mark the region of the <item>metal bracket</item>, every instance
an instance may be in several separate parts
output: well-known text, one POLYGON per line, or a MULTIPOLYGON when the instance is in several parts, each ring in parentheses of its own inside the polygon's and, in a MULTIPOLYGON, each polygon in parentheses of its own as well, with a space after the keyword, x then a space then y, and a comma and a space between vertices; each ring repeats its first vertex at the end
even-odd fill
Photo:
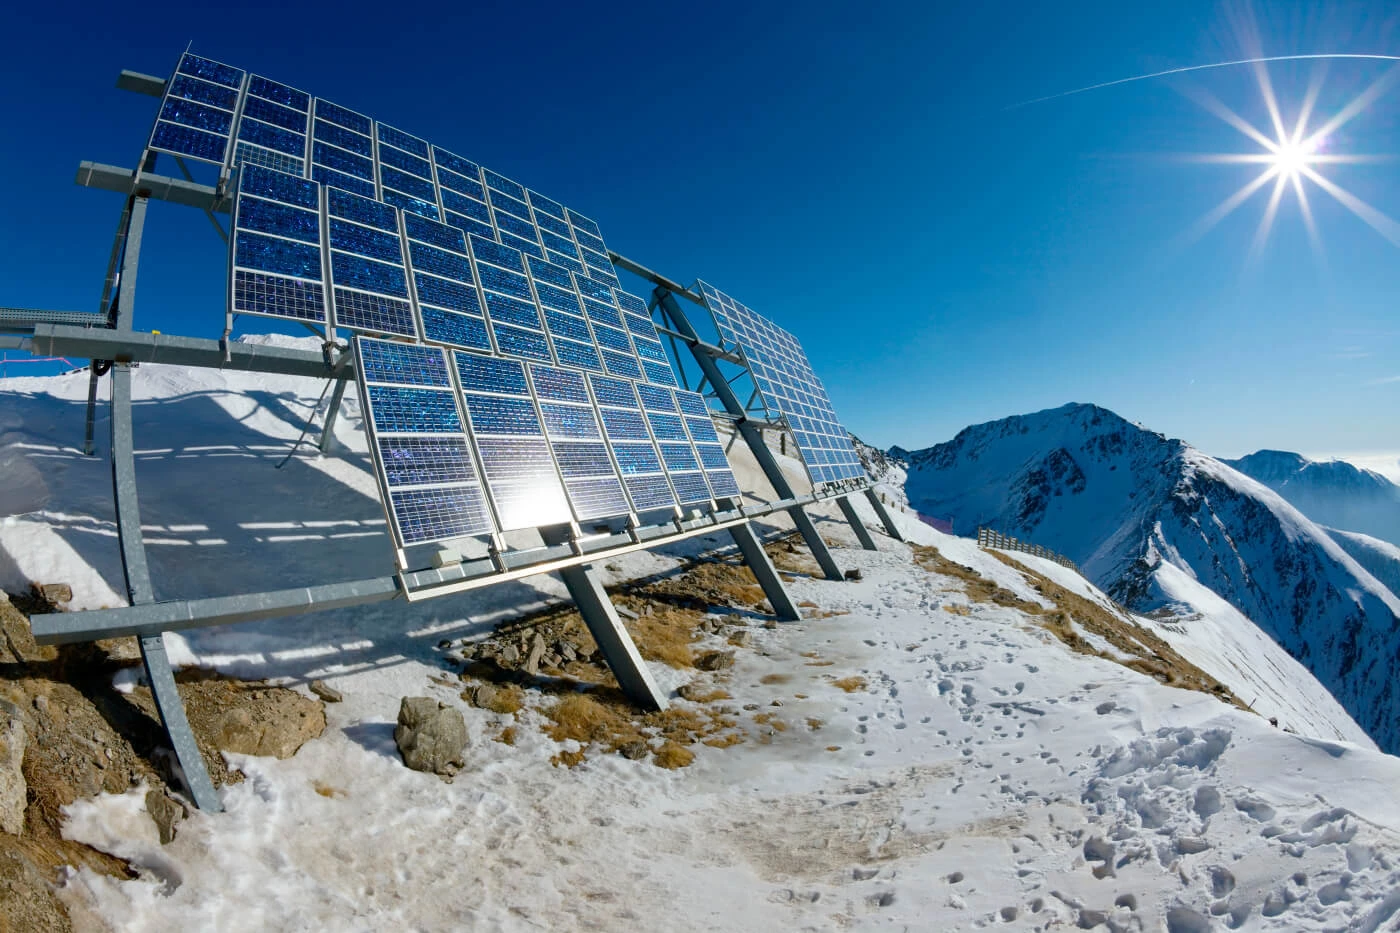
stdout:
POLYGON ((844 495, 836 498, 838 504, 847 521, 851 526, 861 546, 866 550, 878 550, 872 537, 848 497, 844 495))
POLYGON ((904 536, 897 526, 873 487, 868 486, 864 490, 867 498, 885 529, 888 535, 897 541, 905 541, 904 536))

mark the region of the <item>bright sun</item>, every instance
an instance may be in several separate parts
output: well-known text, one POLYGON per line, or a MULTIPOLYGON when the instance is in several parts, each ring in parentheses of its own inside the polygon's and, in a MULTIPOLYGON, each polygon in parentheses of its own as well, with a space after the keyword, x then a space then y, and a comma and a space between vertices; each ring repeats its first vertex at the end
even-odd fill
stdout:
POLYGON ((1333 164, 1377 161, 1374 156, 1327 152, 1329 137, 1379 98, 1400 76, 1400 70, 1389 71, 1315 129, 1308 129, 1321 86, 1321 73, 1315 77, 1301 103, 1291 132, 1286 126, 1265 67, 1260 63, 1254 64, 1260 90, 1269 115, 1273 133, 1267 135, 1209 94, 1199 94, 1199 101, 1212 112, 1258 145, 1261 151, 1204 156, 1205 161, 1262 165, 1260 173, 1198 222, 1194 235, 1199 237, 1269 183, 1273 185, 1251 249, 1257 254, 1266 242, 1287 188, 1293 191, 1315 250, 1321 255, 1321 243, 1305 187, 1305 181, 1321 189, 1393 243, 1400 246, 1400 224, 1323 175, 1318 169, 1333 164))

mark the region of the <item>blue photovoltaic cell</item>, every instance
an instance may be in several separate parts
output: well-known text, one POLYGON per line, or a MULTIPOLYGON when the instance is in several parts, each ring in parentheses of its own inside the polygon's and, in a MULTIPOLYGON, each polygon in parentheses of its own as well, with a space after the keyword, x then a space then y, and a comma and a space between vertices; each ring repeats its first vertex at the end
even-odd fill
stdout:
POLYGON ((426 160, 429 156, 428 146, 424 141, 379 122, 376 127, 380 142, 385 143, 418 156, 426 160))
POLYGON ((696 449, 702 465, 707 470, 714 470, 729 469, 729 465, 722 446, 718 444, 701 443, 697 437, 696 449))
POLYGON ((575 240, 579 246, 598 252, 601 256, 606 254, 606 247, 603 240, 599 237, 593 236, 579 229, 573 231, 575 240))
POLYGON ((486 472, 486 479, 502 530, 536 527, 568 521, 570 517, 569 505, 545 439, 522 437, 499 438, 478 436, 475 441, 486 472))
POLYGON ((260 146, 299 159, 304 150, 304 137, 298 134, 245 118, 241 121, 237 138, 241 141, 260 146))
POLYGON ((250 95, 245 102, 242 117, 251 118, 304 136, 308 117, 304 111, 297 111, 250 95))
POLYGON ((500 231, 500 240, 503 245, 525 254, 544 258, 544 252, 536 241, 527 240, 504 231, 500 231))
POLYGON ((466 257, 410 240, 409 251, 410 260, 414 270, 422 270, 445 278, 463 282, 472 281, 471 271, 466 257))
POLYGON ((440 213, 436 203, 427 202, 385 187, 382 193, 382 198, 384 202, 405 211, 435 220, 439 219, 440 213))
POLYGON ((633 354, 633 346, 625 331, 618 329, 597 324, 595 319, 594 335, 600 349, 607 350, 629 355, 633 354))
POLYGON ((375 424, 379 431, 409 433, 446 433, 463 432, 453 394, 436 390, 391 386, 370 385, 366 387, 375 416, 375 424))
POLYGON ((687 416, 710 417, 710 411, 704 397, 698 393, 686 391, 675 391, 673 395, 680 411, 687 416))
POLYGON ((319 322, 325 322, 325 298, 322 283, 234 269, 232 297, 234 313, 248 313, 319 322))
POLYGON ((486 296, 486 304, 493 324, 509 324, 536 330, 541 330, 539 314, 533 302, 523 301, 494 293, 488 292, 486 296))
POLYGON ((619 468, 624 475, 655 473, 662 473, 662 465, 655 448, 649 443, 644 444, 614 443, 613 449, 619 468))
POLYGON ((151 142, 152 147, 181 154, 208 161, 222 163, 227 146, 227 139, 221 136, 180 126, 163 121, 158 121, 151 142))
POLYGON ((566 480, 566 488, 576 515, 580 521, 624 515, 631 510, 620 483, 616 476, 597 476, 585 478, 570 478, 566 480))
POLYGON ((568 240, 569 248, 564 252, 568 253, 576 253, 577 249, 572 239, 572 232, 567 223, 544 214, 536 213, 535 218, 538 227, 558 237, 562 240, 568 240))
POLYGON ((507 271, 482 262, 478 267, 478 275, 483 288, 499 292, 526 300, 532 300, 532 295, 527 278, 523 275, 507 271))
POLYGON ((361 197, 337 190, 329 190, 327 194, 328 211, 331 216, 351 220, 398 236, 398 227, 397 212, 391 207, 368 198, 361 197))
POLYGON ((571 210, 566 210, 567 218, 573 226, 597 237, 601 237, 601 231, 593 221, 571 210))
POLYGON ((404 545, 418 544, 486 533, 493 529, 480 489, 474 485, 439 488, 411 488, 391 491, 392 509, 404 545))
MULTIPOLYGON (((331 259, 332 277, 335 284, 400 298, 407 298, 407 287, 402 266, 395 266, 349 254, 333 251, 331 259)), ((331 244, 334 251, 337 244, 332 235, 331 244)))
POLYGON ((329 242, 333 248, 392 263, 400 263, 402 259, 402 245, 396 233, 388 233, 332 217, 329 221, 329 242))
POLYGON ((434 348, 391 342, 362 340, 359 344, 361 369, 360 378, 367 382, 382 382, 396 384, 448 388, 452 386, 442 352, 434 348))
POLYGON ((731 471, 725 469, 723 470, 707 471, 705 475, 715 498, 729 498, 738 499, 742 497, 742 493, 731 471))
POLYGON ((479 166, 475 163, 434 146, 432 150, 432 158, 439 167, 447 169, 461 175, 476 179, 479 175, 479 166))
POLYGON ((612 289, 598 282, 584 278, 577 280, 577 290, 587 298, 595 299, 616 310, 612 289))
POLYGON ((605 369, 610 374, 640 381, 643 377, 639 363, 634 356, 622 354, 605 349, 602 353, 605 369))
POLYGON ((457 353, 455 357, 462 390, 466 392, 481 391, 524 396, 528 394, 523 364, 519 361, 498 359, 471 354, 457 353))
POLYGON ((597 372, 603 370, 601 358, 593 345, 565 339, 556 338, 553 342, 556 353, 560 363, 566 365, 597 372))
POLYGON ((561 337, 591 344, 593 339, 592 334, 585 320, 574 315, 546 309, 545 316, 546 323, 551 336, 561 337))
MULTIPOLYGON (((537 297, 541 306, 547 309, 564 312, 572 316, 582 315, 582 311, 578 297, 574 292, 537 280, 533 283, 537 297)), ((592 339, 590 335, 578 339, 592 339)))
POLYGON ((481 212, 486 212, 485 197, 485 190, 475 174, 468 176, 461 175, 454 171, 439 167, 437 171, 438 184, 445 190, 449 190, 480 205, 481 212))
POLYGON ((517 200, 523 201, 526 196, 524 187, 486 168, 483 172, 487 185, 517 200))
POLYGON ((600 410, 608 437, 615 440, 642 440, 651 437, 641 414, 636 411, 608 408, 601 408, 600 410))
POLYGON ((233 113, 181 98, 168 98, 162 107, 159 115, 160 119, 226 136, 231 129, 233 113))
POLYGON ((541 411, 547 434, 551 437, 578 438, 595 438, 601 436, 591 407, 549 402, 541 402, 541 411))
POLYGON ((319 218, 316 213, 296 207, 254 197, 245 197, 240 200, 238 208, 238 228, 274 234, 314 244, 320 244, 320 231, 319 218))
POLYGON ((389 486, 408 486, 475 481, 475 472, 465 438, 457 436, 432 437, 387 435, 378 439, 378 449, 389 486))
MULTIPOLYGON (((441 188, 441 199, 444 208, 474 220, 490 228, 490 216, 488 208, 485 204, 464 195, 459 194, 446 188, 441 188)), ((494 237, 494 232, 490 232, 488 236, 494 237)))
POLYGON ((315 106, 315 115, 366 136, 371 134, 371 121, 366 117, 348 110, 323 99, 317 98, 315 106))
POLYGON ((341 173, 321 166, 314 166, 312 172, 313 179, 318 182, 330 188, 337 188, 353 192, 372 199, 376 192, 373 182, 341 173))
POLYGON ((687 436, 681 419, 676 416, 647 411, 647 419, 655 436, 660 440, 686 440, 687 436))
POLYGON ((525 270, 522 254, 518 251, 479 237, 470 237, 470 246, 473 257, 479 262, 488 263, 523 274, 525 270))
POLYGON ((399 334, 417 339, 417 331, 409 301, 335 287, 332 291, 336 325, 372 333, 399 334))
POLYGON ((570 256, 566 256, 552 250, 546 250, 546 258, 551 262, 566 267, 571 271, 579 275, 585 275, 585 267, 578 259, 570 256))
POLYGON ((244 72, 226 65, 196 56, 186 52, 182 57, 177 69, 180 72, 234 88, 240 88, 244 72))
POLYGON ((304 113, 308 111, 310 106, 310 96, 303 92, 253 74, 249 80, 248 92, 259 97, 276 102, 304 113))
POLYGON ((573 242, 561 236, 556 235, 546 230, 540 230, 540 239, 547 251, 558 252, 577 259, 577 250, 573 242))
POLYGON ((588 318, 595 323, 607 325, 615 328, 622 329, 621 316, 613 306, 589 298, 584 296, 583 303, 588 318))
POLYGON ((590 376, 589 381, 599 405, 638 409, 639 405, 636 393, 632 383, 619 379, 614 379, 595 376, 590 376))
POLYGON ((415 274, 415 283, 420 304, 431 304, 453 311, 480 316, 482 312, 477 291, 474 287, 461 281, 452 281, 429 275, 415 274))
POLYGON ((373 180, 373 164, 372 160, 355 155, 342 149, 319 142, 314 142, 312 148, 312 161, 342 173, 368 180, 373 180))
POLYGON ((490 351, 491 346, 484 318, 455 313, 424 305, 421 309, 424 339, 433 342, 466 348, 490 351))
POLYGON ((664 348, 659 341, 649 340, 634 336, 633 342, 640 360, 644 362, 649 361, 665 365, 668 361, 664 348))
POLYGON ((328 122, 317 119, 313 131, 313 138, 367 158, 372 157, 373 151, 373 141, 368 137, 328 122))
POLYGON ((636 388, 643 408, 650 411, 671 412, 677 412, 677 404, 671 392, 648 385, 638 385, 636 388))
POLYGON ((518 220, 522 221, 533 229, 533 225, 530 221, 531 215, 527 204, 522 200, 517 199, 492 188, 489 192, 489 199, 493 207, 499 211, 503 211, 512 215, 518 220))
POLYGON ((614 469, 604 444, 597 442, 582 442, 563 441, 551 444, 562 475, 566 478, 588 476, 609 476, 614 474, 614 469))
POLYGON ((177 74, 172 80, 167 93, 171 96, 199 102, 232 111, 236 106, 238 94, 236 89, 177 74))
POLYGON ((404 220, 406 233, 410 238, 465 256, 466 250, 463 234, 457 228, 413 215, 405 215, 404 220))
POLYGON ((506 355, 550 362, 552 359, 545 336, 542 332, 527 330, 507 325, 493 325, 493 332, 499 351, 506 355))
POLYGON ((718 436, 713 423, 708 417, 686 417, 685 423, 693 440, 697 443, 718 443, 718 436))
POLYGON ((695 454, 690 444, 668 443, 660 443, 663 461, 668 471, 694 471, 700 469, 695 454))
POLYGON ((532 381, 537 397, 543 400, 574 402, 587 405, 591 402, 583 374, 569 370, 553 367, 536 365, 531 367, 532 381))
POLYGON ((556 202, 534 191, 529 191, 527 199, 532 206, 538 211, 542 211, 557 218, 564 219, 565 215, 563 206, 556 202))
POLYGON ((652 475, 627 476, 625 479, 627 491, 637 512, 655 509, 672 508, 676 501, 670 486, 663 474, 657 473, 652 475))
POLYGON ((497 214, 495 218, 498 228, 505 234, 509 234, 522 239, 538 247, 538 240, 536 228, 529 221, 517 219, 506 214, 497 214))
POLYGON ((642 360, 642 367, 649 383, 670 387, 677 387, 678 383, 669 364, 658 363, 647 360, 642 360))
POLYGON ((309 279, 319 279, 321 275, 321 250, 316 246, 294 242, 245 231, 235 233, 234 254, 234 264, 241 267, 309 279))
POLYGON ((383 185, 411 195, 423 201, 435 203, 437 199, 435 190, 431 182, 425 181, 406 172, 381 164, 380 169, 380 180, 383 185))
POLYGON ((711 493, 706 482, 703 474, 697 471, 692 473, 670 473, 670 479, 675 489, 678 501, 683 504, 690 504, 708 501, 711 497, 711 493))
POLYGON ((467 406, 474 429, 478 433, 502 435, 537 435, 541 433, 541 427, 532 402, 527 398, 509 398, 471 393, 466 395, 467 406))

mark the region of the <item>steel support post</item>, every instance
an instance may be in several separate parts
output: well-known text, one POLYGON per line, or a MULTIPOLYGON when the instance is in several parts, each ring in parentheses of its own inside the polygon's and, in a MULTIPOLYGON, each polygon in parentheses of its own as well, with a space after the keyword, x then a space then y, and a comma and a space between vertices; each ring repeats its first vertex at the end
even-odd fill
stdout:
POLYGON ((762 588, 776 615, 784 621, 798 621, 801 617, 800 611, 787 592, 778 574, 751 525, 747 522, 732 526, 729 530, 744 559, 762 588))
POLYGON ((853 505, 849 500, 849 496, 843 495, 836 500, 844 516, 853 529, 860 544, 866 550, 878 550, 873 539, 853 505))
POLYGON ((896 525, 891 515, 873 487, 868 487, 864 490, 866 496, 889 536, 898 541, 905 541, 904 537, 896 525))
MULTIPOLYGON (((127 592, 132 605, 154 603, 154 595, 141 527, 136 481, 131 403, 131 365, 126 363, 113 363, 111 370, 111 455, 116 521, 127 592)), ((174 751, 182 779, 192 799, 201 810, 220 811, 222 807, 187 719, 161 633, 140 636, 140 650, 157 710, 174 751)), ((134 196, 129 220, 118 291, 117 330, 131 331, 136 283, 147 198, 134 196)))
POLYGON ((330 453, 335 445, 334 428, 347 386, 348 379, 343 376, 337 380, 324 420, 319 444, 319 448, 322 453, 330 453))
MULTIPOLYGON (((673 292, 659 285, 654 294, 657 302, 676 330, 682 334, 690 345, 695 358, 717 397, 728 412, 736 418, 736 425, 776 493, 781 498, 795 498, 794 492, 763 439, 761 429, 747 421, 746 407, 740 402, 712 356, 705 351, 696 332, 679 306, 673 292)), ((788 511, 813 556, 828 579, 840 581, 844 576, 810 518, 799 505, 788 511)))
MULTIPOLYGON (((666 710, 669 706, 667 699, 652 676, 591 564, 577 564, 558 571, 581 615, 584 622, 603 654, 605 660, 625 695, 644 710, 666 710)), ((546 546, 560 544, 569 540, 567 530, 560 528, 540 529, 546 546)))
POLYGON ((95 427, 97 394, 99 379, 96 362, 92 361, 89 366, 90 374, 83 449, 84 456, 92 456, 95 452, 95 427))

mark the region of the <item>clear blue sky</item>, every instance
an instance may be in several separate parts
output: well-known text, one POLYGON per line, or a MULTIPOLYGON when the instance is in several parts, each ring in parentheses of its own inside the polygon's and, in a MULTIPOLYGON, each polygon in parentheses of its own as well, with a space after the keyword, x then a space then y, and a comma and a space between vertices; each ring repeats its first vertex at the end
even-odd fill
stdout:
MULTIPOLYGON (((1131 84, 1010 110, 1013 103, 1117 77, 1242 56, 1234 7, 1179 0, 1162 3, 458 4, 439 16, 431 6, 368 4, 171 7, 144 14, 111 4, 29 3, 0 36, 0 304, 94 310, 121 197, 73 185, 78 160, 133 164, 158 102, 112 89, 121 67, 165 76, 189 40, 198 53, 281 80, 429 139, 573 206, 599 221, 610 247, 687 284, 701 276, 798 334, 848 426, 871 443, 920 447, 947 439, 964 425, 1075 401, 1094 402, 1221 456, 1268 446, 1319 454, 1400 448, 1400 250, 1314 187, 1309 189, 1327 259, 1315 260, 1294 196, 1285 196, 1265 250, 1250 258, 1268 188, 1198 240, 1183 242, 1192 225, 1259 171, 1259 166, 1198 164, 1177 154, 1259 150, 1190 96, 1205 90, 1262 129, 1269 123, 1250 69, 1240 68, 1131 84)), ((154 203, 141 274, 137 328, 215 337, 221 327, 225 250, 197 211, 154 203)), ((1325 51, 1400 53, 1400 7, 1380 3, 1256 8, 1264 54, 1325 51)), ((1385 94, 1328 142, 1333 152, 1400 153, 1400 88, 1385 94)), ((1322 167, 1326 174, 1384 213, 1400 217, 1400 162, 1322 167)), ((1386 72, 1383 62, 1333 62, 1315 109, 1324 120, 1386 72)), ((1270 68, 1286 118, 1295 115, 1317 65, 1294 62, 1270 68)))

